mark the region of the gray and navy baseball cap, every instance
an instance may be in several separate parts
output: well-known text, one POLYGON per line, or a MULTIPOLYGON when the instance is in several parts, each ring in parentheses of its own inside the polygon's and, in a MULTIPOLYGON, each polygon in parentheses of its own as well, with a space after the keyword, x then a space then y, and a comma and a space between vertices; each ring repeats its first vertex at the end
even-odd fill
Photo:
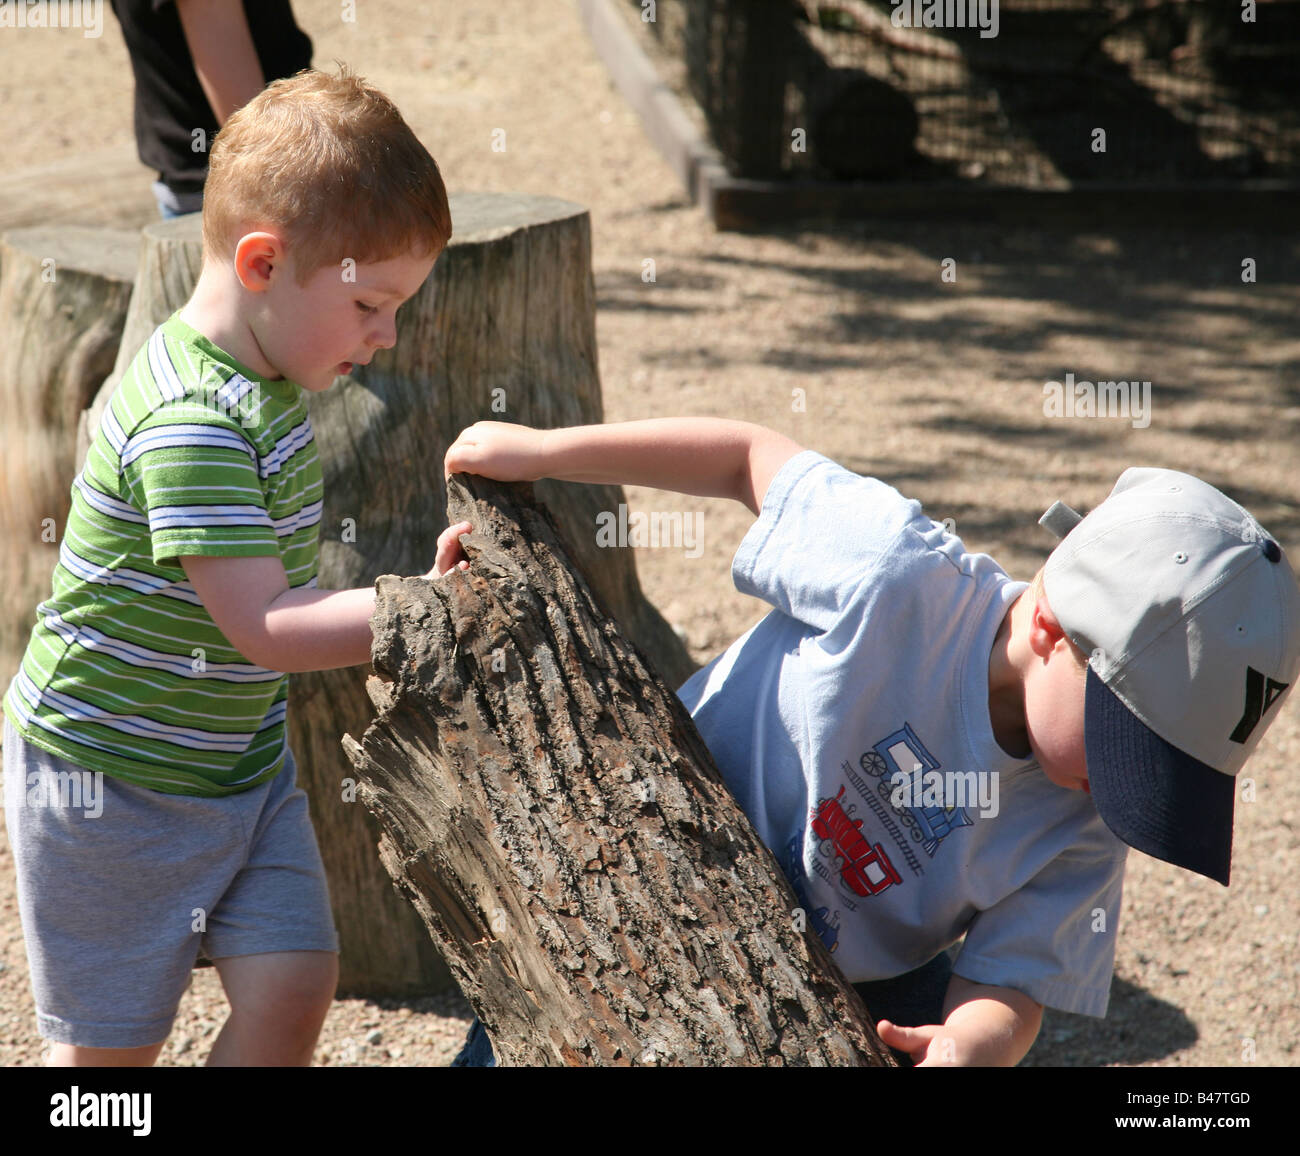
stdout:
POLYGON ((1229 880, 1236 779, 1300 672, 1300 584, 1281 547, 1244 508, 1196 477, 1168 469, 1137 467, 1125 470, 1106 499, 1085 517, 1057 501, 1039 521, 1061 539, 1045 565, 1042 587, 1066 635, 1090 657, 1085 690, 1085 749, 1090 791, 1101 818, 1115 835, 1134 848, 1227 885, 1229 880))

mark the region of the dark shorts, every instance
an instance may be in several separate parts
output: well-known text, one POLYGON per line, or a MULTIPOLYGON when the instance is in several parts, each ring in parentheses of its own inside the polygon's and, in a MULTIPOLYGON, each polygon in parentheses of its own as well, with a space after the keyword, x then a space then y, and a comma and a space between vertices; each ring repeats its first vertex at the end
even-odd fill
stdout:
POLYGON ((304 791, 296 787, 296 768, 291 751, 279 776, 237 795, 207 798, 157 792, 81 768, 23 740, 5 716, 3 756, 5 819, 16 870, 18 900, 41 1036, 51 1041, 87 1047, 124 1048, 152 1045, 166 1038, 200 950, 210 959, 271 952, 339 950, 326 881, 304 791))

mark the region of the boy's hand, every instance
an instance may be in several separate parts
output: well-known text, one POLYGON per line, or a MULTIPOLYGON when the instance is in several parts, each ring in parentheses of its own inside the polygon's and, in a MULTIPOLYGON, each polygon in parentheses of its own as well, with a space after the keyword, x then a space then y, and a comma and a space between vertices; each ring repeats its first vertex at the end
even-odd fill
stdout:
POLYGON ((1043 1007, 1026 994, 1014 989, 974 983, 954 973, 950 979, 944 1003, 945 1021, 942 1025, 901 1026, 884 1019, 877 1023, 877 1033, 885 1044, 908 1054, 917 1066, 1014 1066, 1022 1060, 1034 1042, 1041 1024, 1043 1007))
POLYGON ((546 476, 543 466, 542 449, 543 431, 517 424, 487 421, 481 421, 463 430, 445 455, 444 472, 446 477, 462 472, 476 474, 505 482, 536 481, 546 476))
POLYGON ((438 579, 454 568, 468 569, 469 564, 465 557, 459 540, 461 535, 472 532, 472 525, 465 521, 448 527, 438 538, 435 565, 424 577, 428 579, 438 579))
POLYGON ((951 1034, 943 1025, 926 1025, 915 1027, 904 1027, 883 1019, 876 1024, 878 1034, 883 1043, 910 1056, 916 1066, 953 1066, 958 1064, 956 1043, 951 1034))

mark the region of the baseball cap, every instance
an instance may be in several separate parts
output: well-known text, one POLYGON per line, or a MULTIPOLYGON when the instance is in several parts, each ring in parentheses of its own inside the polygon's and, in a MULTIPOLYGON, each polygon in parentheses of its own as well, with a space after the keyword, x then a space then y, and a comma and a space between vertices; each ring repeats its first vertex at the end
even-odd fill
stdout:
POLYGON ((1085 750, 1091 796, 1103 821, 1116 836, 1134 848, 1227 885, 1229 881, 1236 776, 1275 717, 1300 668, 1300 585, 1281 547, 1245 509, 1203 480, 1174 470, 1136 466, 1123 472, 1108 497, 1084 518, 1058 500, 1039 521, 1061 539, 1045 564, 1042 587, 1066 635, 1089 656, 1085 695, 1085 750))

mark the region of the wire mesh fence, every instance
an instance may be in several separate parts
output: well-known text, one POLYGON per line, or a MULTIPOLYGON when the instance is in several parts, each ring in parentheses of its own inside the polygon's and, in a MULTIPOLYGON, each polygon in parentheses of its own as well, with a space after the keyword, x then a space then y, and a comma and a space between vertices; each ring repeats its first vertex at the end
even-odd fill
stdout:
POLYGON ((666 51, 683 60, 685 82, 706 119, 715 144, 735 176, 771 179, 957 180, 1031 188, 1077 187, 1088 184, 1178 185, 1300 177, 1300 0, 902 0, 661 0, 650 27, 666 51))

